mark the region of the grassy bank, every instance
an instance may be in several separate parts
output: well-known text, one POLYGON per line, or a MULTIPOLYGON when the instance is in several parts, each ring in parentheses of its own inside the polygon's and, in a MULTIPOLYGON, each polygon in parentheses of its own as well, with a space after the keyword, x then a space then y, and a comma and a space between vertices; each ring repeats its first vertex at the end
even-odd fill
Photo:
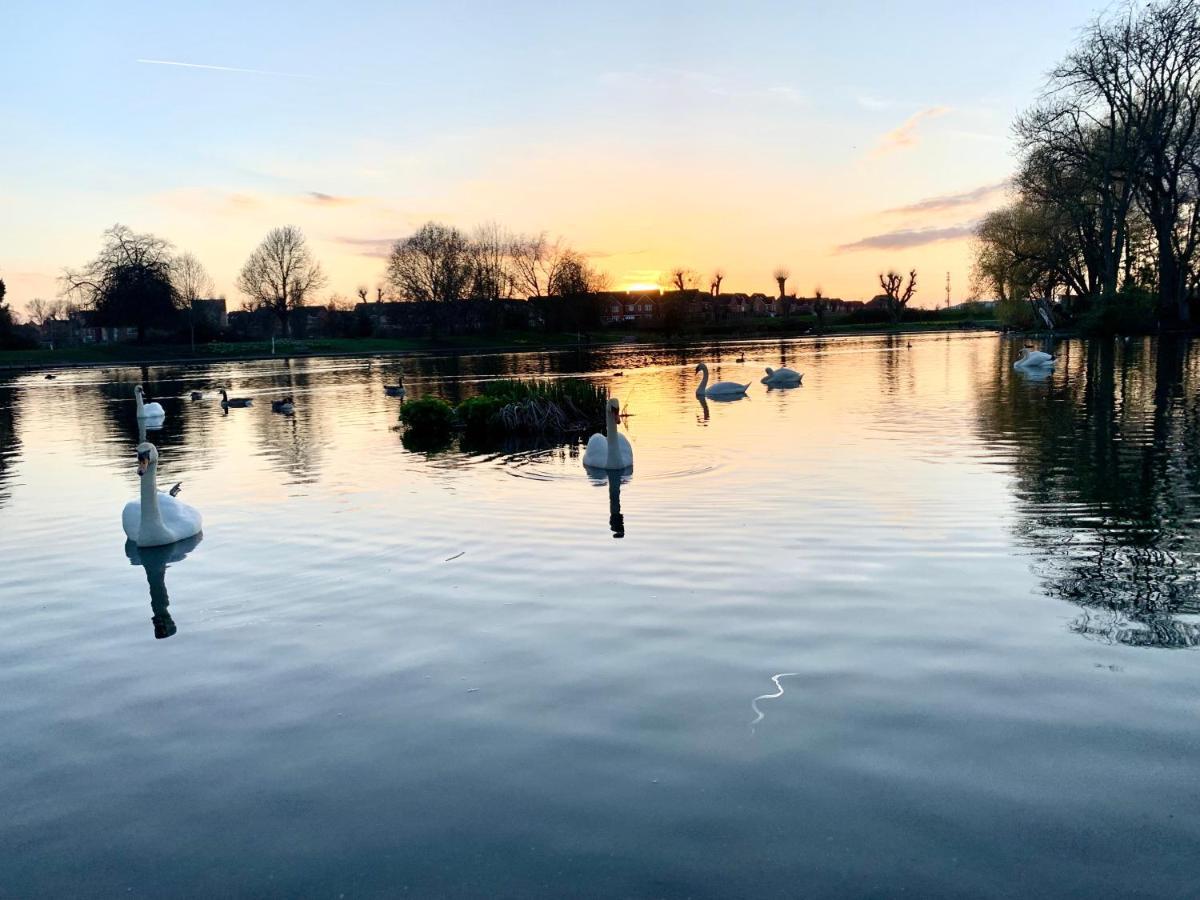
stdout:
MULTIPOLYGON (((189 345, 142 345, 118 343, 54 349, 22 350, 0 350, 0 368, 46 368, 60 366, 92 366, 134 364, 207 362, 313 356, 354 356, 439 351, 466 351, 487 348, 522 350, 570 346, 579 342, 575 334, 552 335, 541 332, 502 332, 497 334, 448 337, 443 339, 322 338, 300 341, 276 341, 274 351, 269 341, 217 342, 197 346, 194 351, 189 345)), ((621 340, 621 334, 590 334, 591 343, 607 343, 621 340)))
MULTIPOLYGON (((323 338, 301 341, 276 341, 274 355, 269 341, 228 343, 216 342, 197 346, 194 351, 187 345, 103 344, 47 350, 0 350, 0 369, 33 369, 58 367, 213 362, 295 357, 362 356, 447 351, 520 351, 577 346, 578 335, 519 331, 485 335, 456 336, 441 339, 323 338)), ((589 346, 615 343, 632 336, 639 342, 689 343, 813 337, 815 333, 777 328, 758 330, 717 329, 670 335, 650 331, 590 333, 589 346)), ((958 321, 905 323, 892 327, 877 324, 835 325, 825 328, 822 335, 937 332, 975 328, 998 329, 996 321, 958 321)))

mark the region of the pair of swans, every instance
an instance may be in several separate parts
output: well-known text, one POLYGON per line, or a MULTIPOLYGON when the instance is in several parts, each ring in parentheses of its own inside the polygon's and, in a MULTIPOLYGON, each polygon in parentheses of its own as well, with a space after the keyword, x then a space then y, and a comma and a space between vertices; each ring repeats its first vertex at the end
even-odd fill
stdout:
MULTIPOLYGON (((729 381, 718 382, 709 386, 709 371, 707 365, 701 361, 696 367, 696 372, 702 374, 702 379, 696 390, 696 396, 714 399, 733 399, 745 396, 750 385, 729 381)), ((804 374, 787 367, 776 369, 767 366, 765 376, 759 382, 770 387, 783 388, 800 386, 804 374)))
POLYGON ((164 546, 199 535, 203 527, 199 511, 175 497, 181 485, 177 485, 168 493, 159 492, 156 485, 158 452, 152 443, 143 441, 136 447, 138 471, 140 482, 140 498, 126 504, 122 513, 122 524, 128 539, 140 548, 164 546))
POLYGON ((1036 371, 1051 368, 1056 364, 1056 358, 1051 354, 1025 347, 1014 364, 1014 369, 1036 371))

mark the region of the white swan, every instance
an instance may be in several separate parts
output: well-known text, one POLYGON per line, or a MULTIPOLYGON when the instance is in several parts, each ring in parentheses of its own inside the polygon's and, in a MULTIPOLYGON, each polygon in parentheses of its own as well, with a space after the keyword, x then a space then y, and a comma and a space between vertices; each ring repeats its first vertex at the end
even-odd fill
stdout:
POLYGON ((696 391, 697 396, 706 396, 710 398, 731 398, 744 395, 749 387, 750 383, 744 385, 733 382, 719 382, 708 386, 709 373, 707 365, 701 361, 696 367, 695 371, 702 374, 702 380, 696 391))
POLYGON ((1050 354, 1041 351, 1033 350, 1027 347, 1022 349, 1020 356, 1014 363, 1014 369, 1040 368, 1053 367, 1056 362, 1056 358, 1050 354))
POLYGON ((140 481, 140 499, 128 502, 122 511, 122 523, 127 537, 139 547, 162 546, 195 536, 201 532, 202 522, 199 512, 189 505, 157 490, 156 479, 158 453, 153 443, 143 442, 137 446, 138 469, 140 481))
POLYGON ((598 433, 592 435, 588 442, 582 461, 584 466, 599 469, 616 470, 628 468, 633 465, 633 452, 631 444, 626 437, 618 432, 618 426, 620 410, 620 401, 616 398, 610 398, 606 410, 606 436, 598 433))
POLYGON ((144 403, 144 392, 141 385, 137 385, 134 390, 137 409, 137 418, 142 419, 161 419, 165 417, 165 409, 157 402, 144 403))
POLYGON ((800 385, 804 374, 787 367, 782 367, 778 369, 767 367, 765 377, 761 379, 761 383, 773 387, 794 387, 800 385))

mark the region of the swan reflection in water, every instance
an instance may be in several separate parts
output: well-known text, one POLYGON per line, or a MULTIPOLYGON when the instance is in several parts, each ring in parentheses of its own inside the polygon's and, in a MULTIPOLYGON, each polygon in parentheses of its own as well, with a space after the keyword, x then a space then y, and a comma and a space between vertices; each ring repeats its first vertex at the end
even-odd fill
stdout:
POLYGON ((176 633, 177 628, 168 610, 169 599, 165 581, 165 573, 169 565, 182 561, 202 540, 202 534, 197 534, 192 537, 167 545, 152 547, 138 547, 134 541, 126 541, 125 552, 131 565, 141 565, 145 571, 150 593, 154 635, 156 639, 168 638, 176 633))
POLYGON ((622 485, 632 477, 633 471, 632 466, 617 470, 608 470, 587 466, 586 470, 592 481, 598 486, 607 482, 609 499, 609 525, 614 539, 619 539, 625 537, 625 524, 620 505, 620 494, 622 485))

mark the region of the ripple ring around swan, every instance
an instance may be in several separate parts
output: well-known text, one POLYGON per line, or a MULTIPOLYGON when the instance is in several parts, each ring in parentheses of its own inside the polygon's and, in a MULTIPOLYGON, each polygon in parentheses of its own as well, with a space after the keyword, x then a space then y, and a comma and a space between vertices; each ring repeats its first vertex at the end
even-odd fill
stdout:
POLYGON ((799 675, 801 673, 780 673, 770 678, 778 690, 774 693, 765 694, 754 698, 751 705, 757 717, 750 723, 752 734, 756 724, 764 719, 765 715, 759 707, 758 702, 762 700, 775 699, 783 696, 784 692, 780 679, 799 675))

